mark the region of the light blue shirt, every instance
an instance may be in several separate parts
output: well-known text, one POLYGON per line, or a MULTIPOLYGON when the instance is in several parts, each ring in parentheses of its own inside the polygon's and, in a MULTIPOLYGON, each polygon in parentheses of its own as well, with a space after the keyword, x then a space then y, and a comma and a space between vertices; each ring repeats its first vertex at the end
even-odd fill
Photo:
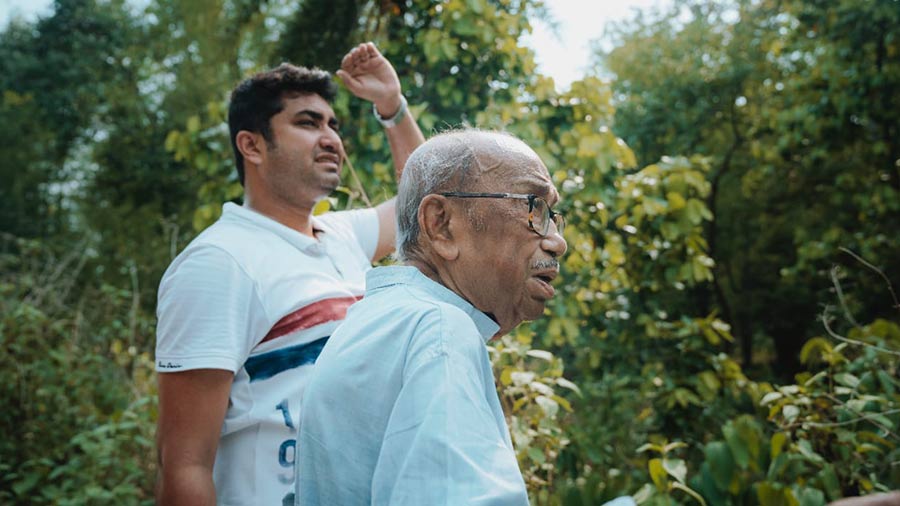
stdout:
POLYGON ((332 335, 318 359, 316 369, 304 395, 297 449, 297 505, 528 505, 528 498, 499 400, 485 343, 500 329, 497 324, 459 296, 410 267, 380 267, 367 272, 366 298, 350 307, 344 322, 332 335))

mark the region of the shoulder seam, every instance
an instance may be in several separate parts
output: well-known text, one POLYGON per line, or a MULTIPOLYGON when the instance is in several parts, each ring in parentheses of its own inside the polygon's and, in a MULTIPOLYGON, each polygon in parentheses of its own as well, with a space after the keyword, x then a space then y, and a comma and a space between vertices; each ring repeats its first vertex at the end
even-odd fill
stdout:
POLYGON ((258 281, 249 274, 242 263, 237 260, 228 250, 219 245, 209 242, 204 242, 197 245, 192 249, 208 248, 216 250, 227 256, 238 268, 243 275, 245 277, 250 280, 253 286, 253 297, 262 309, 264 315, 269 322, 271 318, 259 295, 260 291, 258 281))

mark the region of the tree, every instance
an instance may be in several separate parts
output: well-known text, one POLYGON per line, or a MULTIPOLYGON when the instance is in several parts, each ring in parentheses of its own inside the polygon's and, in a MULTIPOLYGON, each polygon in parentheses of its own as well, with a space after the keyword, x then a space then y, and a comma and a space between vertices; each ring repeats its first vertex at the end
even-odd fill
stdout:
MULTIPOLYGON (((812 335, 817 303, 830 286, 824 274, 839 245, 864 249, 878 261, 891 259, 885 247, 896 234, 888 218, 896 215, 894 173, 888 153, 893 148, 884 135, 896 128, 895 101, 896 60, 889 57, 892 37, 888 23, 898 11, 891 3, 845 3, 837 10, 811 2, 699 2, 679 2, 672 11, 650 21, 640 18, 619 29, 620 44, 604 60, 617 76, 615 88, 623 99, 616 116, 616 131, 648 157, 679 153, 707 155, 713 166, 709 204, 714 216, 705 233, 715 265, 714 292, 696 293, 698 303, 718 310, 733 327, 742 345, 743 364, 751 365, 754 336, 771 337, 782 373, 797 372, 799 346, 812 335), (881 31, 864 30, 862 20, 874 18, 887 22, 881 31), (680 12, 690 12, 689 22, 679 19, 680 12), (876 207, 863 210, 859 205, 875 202, 876 207), (865 128, 853 124, 860 121, 868 122, 865 128)), ((885 311, 872 299, 869 316, 885 311)))

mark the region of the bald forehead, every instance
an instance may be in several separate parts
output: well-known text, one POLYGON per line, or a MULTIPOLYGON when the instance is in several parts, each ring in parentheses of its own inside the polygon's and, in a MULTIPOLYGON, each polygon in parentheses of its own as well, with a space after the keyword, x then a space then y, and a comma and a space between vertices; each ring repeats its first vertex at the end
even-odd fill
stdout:
POLYGON ((512 175, 524 171, 546 173, 546 168, 536 153, 524 142, 510 135, 497 132, 470 131, 445 134, 434 139, 436 141, 435 149, 439 151, 447 150, 452 151, 463 150, 469 152, 475 159, 475 170, 472 174, 476 179, 489 174, 501 177, 507 174, 512 175))
POLYGON ((433 137, 416 149, 408 161, 404 179, 410 183, 426 186, 429 192, 440 191, 479 191, 525 193, 533 193, 555 201, 558 196, 545 166, 533 149, 519 139, 505 133, 476 130, 465 130, 444 133, 433 137))
POLYGON ((533 193, 546 197, 556 192, 545 166, 533 149, 517 138, 502 134, 490 133, 478 138, 474 147, 480 177, 478 185, 482 191, 501 191, 533 193))
POLYGON ((544 166, 538 156, 532 149, 519 139, 508 135, 492 132, 484 132, 479 134, 471 134, 471 138, 467 139, 475 154, 481 173, 484 174, 505 166, 512 167, 526 165, 533 165, 544 166))

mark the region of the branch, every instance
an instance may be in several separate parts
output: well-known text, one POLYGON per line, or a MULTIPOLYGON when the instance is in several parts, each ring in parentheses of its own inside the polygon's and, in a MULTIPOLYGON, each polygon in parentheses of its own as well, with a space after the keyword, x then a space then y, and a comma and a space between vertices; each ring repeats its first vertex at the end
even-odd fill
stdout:
POLYGON ((348 156, 345 161, 356 184, 363 200, 367 207, 372 207, 371 201, 368 197, 364 187, 361 182, 348 156))
POLYGON ((884 272, 865 260, 854 252, 844 247, 839 247, 840 250, 848 254, 864 265, 872 270, 882 277, 885 281, 894 303, 893 307, 900 311, 900 302, 888 277, 884 273, 884 272))
MULTIPOLYGON (((868 420, 882 428, 884 428, 881 424, 871 419, 877 416, 885 416, 900 413, 900 408, 898 408, 882 412, 867 414, 853 419, 840 422, 800 422, 804 425, 821 428, 832 427, 836 427, 854 424, 855 423, 868 420)), ((895 437, 897 436, 888 430, 888 432, 895 437)))
POLYGON ((840 282, 838 278, 838 274, 840 270, 840 266, 834 265, 831 270, 831 278, 837 294, 839 302, 843 310, 848 321, 855 327, 860 327, 859 323, 855 320, 846 303, 840 282))
POLYGON ((827 313, 828 308, 826 306, 826 309, 823 313, 821 318, 827 333, 832 337, 842 342, 859 346, 867 347, 886 353, 897 356, 900 356, 900 352, 890 349, 842 336, 833 331, 829 325, 829 319, 827 313))
POLYGON ((864 421, 868 421, 879 428, 884 431, 886 437, 896 440, 900 440, 900 436, 896 434, 888 427, 874 419, 877 416, 885 416, 900 413, 900 408, 884 411, 884 412, 862 415, 859 411, 853 410, 841 401, 827 394, 824 396, 859 415, 859 417, 841 422, 824 422, 798 421, 788 424, 782 427, 786 429, 790 429, 807 426, 817 428, 829 428, 849 425, 864 421))

